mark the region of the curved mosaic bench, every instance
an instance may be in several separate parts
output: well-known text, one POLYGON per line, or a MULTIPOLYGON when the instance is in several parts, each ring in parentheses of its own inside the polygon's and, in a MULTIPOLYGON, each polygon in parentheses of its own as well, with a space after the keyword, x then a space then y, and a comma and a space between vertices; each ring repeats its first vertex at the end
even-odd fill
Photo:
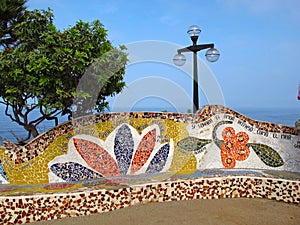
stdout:
POLYGON ((19 224, 42 220, 58 219, 62 218, 88 215, 115 210, 141 203, 161 202, 182 200, 205 199, 232 198, 237 198, 241 197, 248 198, 265 198, 279 200, 286 202, 299 204, 300 198, 300 182, 281 179, 262 178, 256 177, 239 176, 235 177, 218 177, 212 178, 180 179, 166 182, 152 183, 141 185, 132 185, 129 187, 125 187, 114 189, 83 190, 75 192, 71 192, 51 194, 41 194, 17 196, 8 196, 0 198, 0 212, 1 224, 19 224))
POLYGON ((120 208, 141 202, 164 201, 191 199, 239 197, 261 197, 299 204, 300 139, 295 128, 251 119, 223 106, 210 105, 204 107, 195 114, 165 113, 110 113, 84 117, 62 124, 46 132, 22 147, 6 141, 0 151, 0 194, 0 224, 15 224, 71 216, 86 215, 120 208), (207 175, 202 171, 212 171, 207 175))

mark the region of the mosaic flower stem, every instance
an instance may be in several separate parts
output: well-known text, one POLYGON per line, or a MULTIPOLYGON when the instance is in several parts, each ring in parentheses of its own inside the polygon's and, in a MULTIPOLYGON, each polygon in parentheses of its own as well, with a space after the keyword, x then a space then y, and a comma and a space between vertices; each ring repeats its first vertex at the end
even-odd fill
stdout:
POLYGON ((216 132, 218 128, 222 125, 227 124, 231 124, 234 122, 230 121, 222 121, 218 123, 214 126, 212 133, 213 142, 221 149, 221 147, 224 141, 223 140, 219 140, 217 137, 217 136, 216 132))

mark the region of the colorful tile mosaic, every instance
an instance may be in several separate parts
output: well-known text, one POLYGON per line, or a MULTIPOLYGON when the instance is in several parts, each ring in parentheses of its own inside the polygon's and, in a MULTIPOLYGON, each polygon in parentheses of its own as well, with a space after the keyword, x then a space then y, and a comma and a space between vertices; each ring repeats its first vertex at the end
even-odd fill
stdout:
POLYGON ((133 159, 131 169, 131 174, 133 174, 140 170, 142 166, 146 163, 150 156, 154 148, 156 140, 156 130, 154 129, 150 131, 142 138, 142 139, 138 146, 134 156, 133 159))
POLYGON ((50 169, 52 173, 56 174, 59 177, 64 180, 68 182, 77 181, 93 180, 98 179, 103 177, 102 175, 89 169, 85 167, 80 164, 73 162, 68 162, 64 163, 58 163, 51 165, 50 169))
POLYGON ((162 146, 154 156, 152 160, 151 160, 149 165, 146 171, 146 173, 158 173, 162 171, 166 164, 169 155, 170 149, 170 145, 168 144, 166 144, 162 146))
POLYGON ((83 117, 60 125, 46 132, 22 147, 6 141, 0 149, 0 224, 12 224, 104 212, 140 203, 178 200, 232 197, 261 197, 299 204, 299 175, 294 178, 274 178, 273 173, 289 174, 300 173, 300 137, 297 133, 296 128, 250 119, 226 107, 210 105, 203 108, 195 114, 136 112, 126 113, 110 113, 83 117), (256 178, 252 176, 226 176, 219 173, 223 169, 234 171, 246 170, 270 171, 256 178), (199 171, 205 170, 219 171, 214 175, 220 177, 199 177, 199 171), (190 176, 189 179, 171 178, 177 176, 190 176))
POLYGON ((114 151, 120 172, 122 175, 126 174, 129 168, 131 160, 133 155, 134 147, 134 143, 132 134, 129 127, 125 124, 123 124, 117 131, 115 138, 114 145, 114 151))
POLYGON ((103 148, 95 143, 91 141, 81 139, 77 138, 73 138, 73 140, 75 147, 81 156, 87 163, 90 167, 104 176, 116 176, 120 175, 117 164, 109 153, 103 148))
POLYGON ((266 169, 271 168, 288 171, 299 171, 300 167, 298 163, 299 158, 300 140, 299 136, 295 135, 295 128, 248 119, 244 116, 230 109, 220 106, 206 106, 195 115, 188 114, 168 113, 112 113, 83 117, 56 127, 41 135, 23 147, 5 141, 4 148, 0 149, 0 168, 1 182, 14 184, 41 183, 51 183, 53 177, 58 176, 54 181, 71 180, 79 180, 78 175, 71 170, 77 164, 87 173, 84 177, 90 180, 91 172, 107 177, 111 176, 131 174, 169 171, 173 174, 179 172, 183 169, 189 174, 197 169, 216 168, 253 168, 266 169), (67 175, 64 180, 58 170, 70 171, 73 175, 67 175), (57 168, 52 165, 54 162, 59 163, 57 168), (159 162, 159 166, 154 166, 155 162, 159 162))

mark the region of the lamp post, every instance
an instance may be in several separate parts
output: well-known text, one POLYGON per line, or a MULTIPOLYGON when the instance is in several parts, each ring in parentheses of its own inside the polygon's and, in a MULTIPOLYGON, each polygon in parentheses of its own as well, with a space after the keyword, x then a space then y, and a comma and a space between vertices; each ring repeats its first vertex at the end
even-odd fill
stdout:
POLYGON ((186 52, 193 52, 193 113, 194 113, 198 110, 199 106, 198 82, 198 78, 197 59, 197 52, 206 49, 208 49, 205 55, 207 60, 210 62, 216 62, 219 58, 220 54, 218 50, 214 48, 214 44, 205 44, 197 45, 197 41, 200 33, 201 31, 199 27, 195 25, 191 25, 193 26, 190 26, 187 32, 190 36, 191 39, 193 43, 193 45, 180 49, 177 50, 177 54, 174 56, 173 61, 175 65, 180 66, 184 65, 186 60, 185 56, 181 53, 186 52))

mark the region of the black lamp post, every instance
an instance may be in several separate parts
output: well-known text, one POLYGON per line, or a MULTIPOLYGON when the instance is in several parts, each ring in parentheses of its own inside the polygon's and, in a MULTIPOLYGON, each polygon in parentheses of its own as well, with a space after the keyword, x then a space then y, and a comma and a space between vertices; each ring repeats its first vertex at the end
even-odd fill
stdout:
POLYGON ((191 26, 190 26, 187 32, 190 36, 191 39, 193 43, 193 45, 180 49, 177 50, 178 54, 174 55, 173 61, 175 65, 180 66, 184 65, 186 59, 182 52, 193 52, 193 113, 195 113, 199 108, 199 103, 198 84, 198 79, 197 58, 197 52, 206 49, 208 49, 205 55, 207 60, 211 62, 216 62, 219 58, 220 54, 218 50, 214 48, 214 44, 207 44, 197 45, 197 41, 200 33, 201 31, 199 27, 195 25, 191 26))

